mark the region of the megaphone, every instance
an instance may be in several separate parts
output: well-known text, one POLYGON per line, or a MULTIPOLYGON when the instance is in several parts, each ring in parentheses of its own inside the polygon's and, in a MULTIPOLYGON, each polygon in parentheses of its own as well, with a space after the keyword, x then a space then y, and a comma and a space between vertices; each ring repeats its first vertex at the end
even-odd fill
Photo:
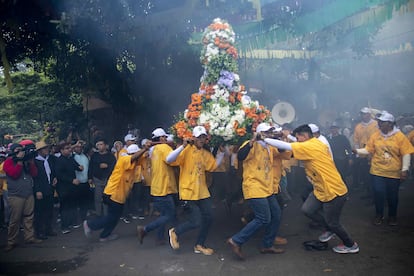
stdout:
POLYGON ((293 106, 290 103, 286 102, 278 102, 278 103, 274 105, 271 112, 272 116, 272 119, 278 124, 282 125, 286 123, 291 123, 295 118, 295 110, 293 106))

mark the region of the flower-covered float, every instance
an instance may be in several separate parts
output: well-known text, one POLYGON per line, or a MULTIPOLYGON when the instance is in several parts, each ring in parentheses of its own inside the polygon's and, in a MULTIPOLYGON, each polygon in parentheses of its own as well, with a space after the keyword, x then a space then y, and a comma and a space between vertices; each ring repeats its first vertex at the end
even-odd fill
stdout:
POLYGON ((235 34, 231 26, 224 20, 217 18, 206 29, 203 36, 203 47, 200 59, 204 69, 204 73, 200 80, 201 85, 198 92, 191 95, 191 102, 183 113, 179 115, 175 124, 171 127, 171 131, 177 138, 182 139, 192 137, 192 130, 195 126, 200 125, 204 126, 209 133, 210 144, 214 146, 223 143, 237 145, 251 137, 251 132, 255 130, 257 125, 262 122, 271 120, 270 111, 256 101, 254 101, 248 96, 244 85, 241 84, 238 73, 238 52, 234 45, 235 41, 235 34))

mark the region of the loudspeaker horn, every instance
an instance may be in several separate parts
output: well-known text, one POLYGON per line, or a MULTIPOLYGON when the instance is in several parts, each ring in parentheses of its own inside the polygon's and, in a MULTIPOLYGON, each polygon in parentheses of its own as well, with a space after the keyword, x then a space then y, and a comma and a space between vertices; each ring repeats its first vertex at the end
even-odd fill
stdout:
POLYGON ((283 125, 281 124, 290 123, 295 119, 295 110, 293 106, 290 103, 286 102, 278 102, 278 103, 274 105, 271 112, 273 120, 278 124, 283 125))

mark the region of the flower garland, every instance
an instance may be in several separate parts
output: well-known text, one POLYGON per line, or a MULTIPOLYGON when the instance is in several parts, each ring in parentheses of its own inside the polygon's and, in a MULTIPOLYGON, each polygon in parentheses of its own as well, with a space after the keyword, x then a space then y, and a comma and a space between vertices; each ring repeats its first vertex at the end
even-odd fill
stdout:
POLYGON ((270 120, 270 111, 256 101, 253 101, 247 94, 244 85, 240 84, 240 78, 237 73, 238 69, 237 59, 238 53, 234 45, 235 41, 235 34, 229 24, 224 20, 217 18, 206 29, 204 33, 203 40, 204 45, 202 50, 200 60, 204 68, 204 73, 200 80, 201 84, 198 93, 191 94, 191 101, 184 113, 180 115, 177 121, 171 128, 172 133, 177 137, 181 139, 192 137, 192 129, 198 125, 203 125, 209 133, 210 137, 210 143, 214 146, 222 143, 237 144, 250 138, 251 134, 259 123, 270 120))

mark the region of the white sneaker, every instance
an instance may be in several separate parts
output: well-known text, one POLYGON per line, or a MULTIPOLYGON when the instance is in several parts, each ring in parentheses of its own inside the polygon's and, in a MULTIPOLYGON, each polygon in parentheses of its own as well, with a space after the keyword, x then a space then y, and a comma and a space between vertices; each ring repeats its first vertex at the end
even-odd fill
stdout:
POLYGON ((91 235, 92 230, 89 227, 87 223, 87 221, 86 219, 83 223, 83 227, 84 233, 87 238, 89 238, 91 235))
POLYGON ((101 242, 105 242, 114 240, 118 239, 119 236, 116 234, 110 234, 108 237, 104 238, 100 238, 99 241, 101 242))
POLYGON ((353 245, 354 246, 348 247, 342 244, 335 247, 333 249, 334 252, 342 254, 354 253, 358 253, 359 251, 359 247, 357 243, 355 241, 353 245))
POLYGON ((335 234, 333 232, 327 231, 323 233, 319 236, 319 241, 323 242, 327 242, 335 236, 335 234))

